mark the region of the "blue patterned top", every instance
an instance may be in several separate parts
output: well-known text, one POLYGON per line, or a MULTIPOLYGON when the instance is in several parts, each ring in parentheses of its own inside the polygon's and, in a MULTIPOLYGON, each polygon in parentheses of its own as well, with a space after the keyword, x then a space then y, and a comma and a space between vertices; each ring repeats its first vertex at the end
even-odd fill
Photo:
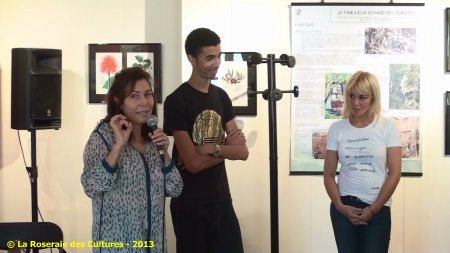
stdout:
POLYGON ((124 147, 116 168, 111 168, 105 159, 114 142, 114 136, 111 126, 107 123, 101 122, 92 133, 84 149, 84 170, 80 178, 85 192, 92 200, 93 221, 92 230, 92 235, 94 243, 93 252, 137 253, 142 252, 167 252, 165 233, 164 210, 165 197, 176 197, 181 193, 183 185, 181 177, 173 162, 169 166, 163 167, 156 145, 150 142, 145 145, 144 154, 140 153, 132 144, 128 144, 124 147))

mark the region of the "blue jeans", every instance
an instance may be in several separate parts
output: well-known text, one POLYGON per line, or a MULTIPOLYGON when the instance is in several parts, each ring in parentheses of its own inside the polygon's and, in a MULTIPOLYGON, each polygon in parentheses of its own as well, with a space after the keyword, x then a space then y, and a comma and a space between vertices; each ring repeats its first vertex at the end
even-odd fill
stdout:
MULTIPOLYGON (((330 214, 336 242, 339 253, 387 253, 389 248, 391 225, 391 218, 390 207, 384 206, 368 223, 368 225, 355 225, 346 217, 339 212, 338 212, 333 203, 331 203, 330 210, 330 214)), ((364 208, 370 205, 354 197, 343 196, 345 197, 341 197, 343 204, 355 207, 364 208)))

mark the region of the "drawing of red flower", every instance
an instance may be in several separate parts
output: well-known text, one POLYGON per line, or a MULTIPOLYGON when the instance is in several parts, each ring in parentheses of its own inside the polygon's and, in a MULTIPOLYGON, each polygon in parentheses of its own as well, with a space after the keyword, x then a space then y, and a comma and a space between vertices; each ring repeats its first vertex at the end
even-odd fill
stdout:
POLYGON ((105 83, 104 88, 109 89, 111 81, 111 73, 115 73, 117 70, 117 63, 115 59, 110 55, 108 55, 103 58, 103 59, 100 66, 101 68, 101 72, 103 73, 107 73, 108 75, 108 79, 105 83))

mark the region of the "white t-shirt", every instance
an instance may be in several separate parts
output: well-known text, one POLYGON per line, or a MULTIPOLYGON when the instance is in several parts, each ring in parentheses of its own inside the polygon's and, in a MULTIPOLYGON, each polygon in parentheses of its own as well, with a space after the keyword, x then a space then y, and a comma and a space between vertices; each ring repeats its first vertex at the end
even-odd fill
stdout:
MULTIPOLYGON (((337 121, 332 124, 329 129, 327 139, 327 150, 333 150, 338 152, 339 162, 341 165, 338 180, 339 191, 341 196, 351 195, 356 196, 366 203, 371 204, 376 200, 387 176, 386 152, 386 148, 391 147, 402 146, 401 142, 400 133, 393 120, 380 116, 369 125, 363 128, 357 128, 351 125, 348 118, 337 121)), ((391 198, 384 204, 388 207, 391 203, 391 198)))

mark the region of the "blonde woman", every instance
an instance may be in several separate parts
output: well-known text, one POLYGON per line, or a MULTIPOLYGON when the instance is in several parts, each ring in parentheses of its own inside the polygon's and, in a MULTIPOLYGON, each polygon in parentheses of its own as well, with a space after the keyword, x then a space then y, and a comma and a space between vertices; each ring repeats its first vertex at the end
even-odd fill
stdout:
POLYGON ((391 215, 390 211, 391 197, 399 182, 401 175, 401 144, 400 133, 393 121, 380 115, 381 110, 380 89, 377 78, 372 73, 358 71, 351 77, 346 86, 344 95, 345 101, 343 112, 343 119, 336 122, 330 126, 327 138, 327 147, 324 168, 324 185, 331 200, 330 213, 336 242, 339 253, 379 253, 388 252, 391 227, 391 215), (341 164, 337 183, 335 179, 338 163, 341 164))

